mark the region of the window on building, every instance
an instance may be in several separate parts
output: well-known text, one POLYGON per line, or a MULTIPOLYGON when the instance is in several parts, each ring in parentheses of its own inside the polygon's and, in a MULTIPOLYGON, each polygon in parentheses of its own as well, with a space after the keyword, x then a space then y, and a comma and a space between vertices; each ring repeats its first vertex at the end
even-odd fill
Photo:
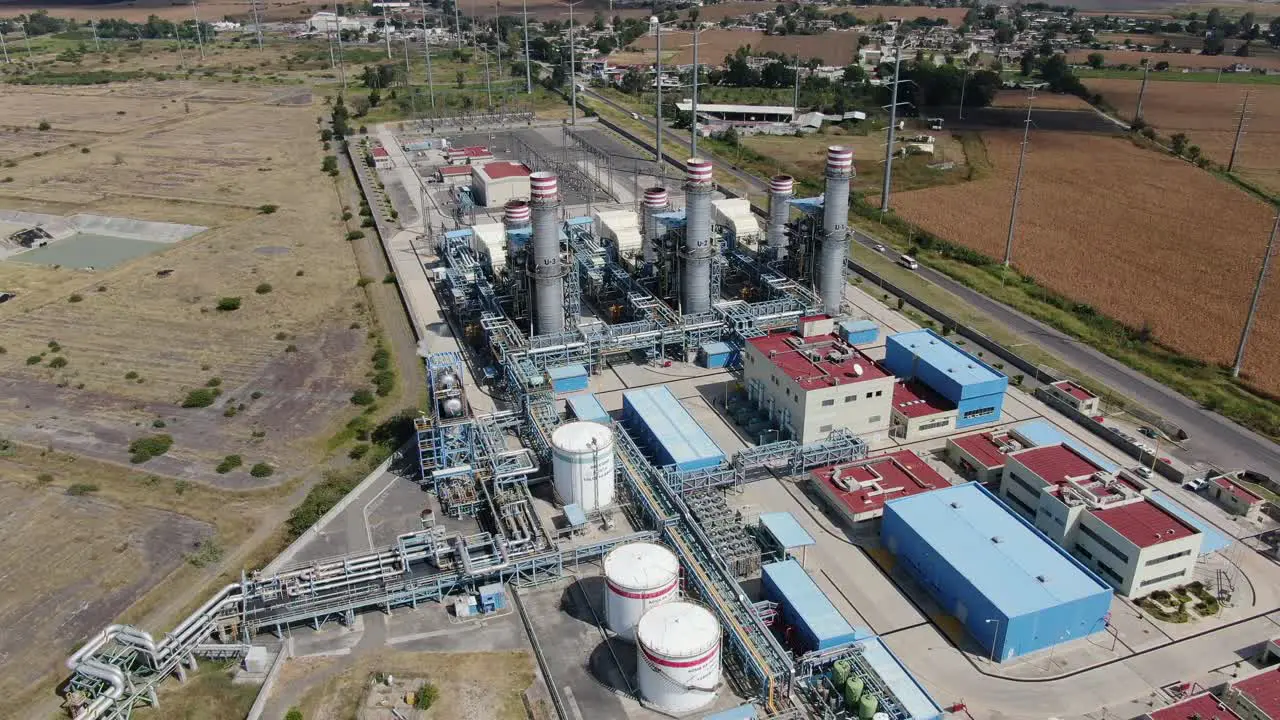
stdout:
POLYGON ((1005 493, 1004 498, 1016 506, 1027 516, 1034 517, 1035 515, 1035 510, 1022 500, 1013 494, 1005 493))
POLYGON ((1096 562, 1099 571, 1105 576, 1111 579, 1117 584, 1122 584, 1124 579, 1103 562, 1096 562))
POLYGON ((950 422, 949 418, 943 418, 943 419, 931 421, 920 425, 918 429, 921 431, 925 431, 942 427, 948 426, 950 422))
POLYGON ((881 415, 876 415, 868 417, 868 423, 871 424, 877 423, 881 421, 882 417, 881 415))
POLYGON ((1012 481, 1032 496, 1038 496, 1039 490, 1015 473, 1010 470, 1009 476, 1012 481))
POLYGON ((1152 559, 1144 563, 1145 566, 1151 566, 1160 564, 1190 555, 1191 551, 1188 549, 1175 553, 1152 559))
POLYGON ((829 407, 834 405, 835 401, 834 399, 827 399, 822 401, 821 405, 824 407, 829 407))
POLYGON ((828 424, 826 425, 820 426, 819 431, 821 433, 829 433, 832 429, 834 425, 828 424))
POLYGON ((1185 575, 1187 571, 1185 568, 1176 572, 1157 577, 1144 580, 1139 583, 1140 588, 1148 586, 1169 580, 1185 575))
POLYGON ((1082 523, 1079 528, 1082 534, 1089 538, 1112 554, 1124 564, 1127 565, 1129 561, 1127 555, 1120 551, 1112 544, 1100 536, 1090 528, 1082 523))
POLYGON ((855 402, 857 398, 857 394, 853 394, 851 395, 846 395, 843 402, 848 403, 855 402))
POLYGON ((963 419, 970 419, 989 416, 995 414, 996 410, 994 407, 989 407, 966 411, 963 415, 963 419))
POLYGON ((1073 552, 1079 556, 1087 560, 1092 560, 1094 556, 1081 546, 1076 544, 1073 552))
POLYGON ((869 392, 865 395, 866 399, 869 399, 873 397, 873 393, 869 392))
POLYGON ((883 395, 883 391, 882 390, 880 391, 876 391, 874 394, 875 397, 880 397, 883 395))

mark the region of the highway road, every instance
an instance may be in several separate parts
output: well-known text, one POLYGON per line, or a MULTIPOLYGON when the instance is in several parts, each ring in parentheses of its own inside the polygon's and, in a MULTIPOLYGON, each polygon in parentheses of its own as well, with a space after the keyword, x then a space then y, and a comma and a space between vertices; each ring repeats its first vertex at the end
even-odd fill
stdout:
MULTIPOLYGON (((924 279, 950 292, 1005 326, 1023 342, 1034 343, 1079 371, 1115 389, 1185 430, 1190 439, 1183 444, 1183 452, 1171 452, 1187 462, 1197 459, 1228 469, 1249 468, 1275 478, 1280 478, 1280 446, 1273 442, 1215 413, 1207 411, 1174 390, 1157 382, 1061 332, 968 288, 937 271, 922 266, 918 272, 924 279)), ((689 152, 688 132, 667 129, 664 133, 664 154, 671 155, 674 150, 689 152)), ((767 180, 735 167, 721 165, 719 169, 752 186, 767 192, 767 180)), ((871 253, 880 240, 859 231, 853 231, 854 238, 871 253)), ((629 115, 631 110, 589 90, 582 94, 629 115)), ((656 127, 653 117, 642 115, 640 119, 651 127, 656 127)))

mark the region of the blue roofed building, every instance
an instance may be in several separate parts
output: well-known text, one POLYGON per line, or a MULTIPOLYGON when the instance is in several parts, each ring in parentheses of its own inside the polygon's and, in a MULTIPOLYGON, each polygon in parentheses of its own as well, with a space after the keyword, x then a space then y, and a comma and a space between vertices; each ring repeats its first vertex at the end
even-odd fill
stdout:
POLYGON ((923 329, 892 335, 886 340, 886 355, 882 364, 899 378, 921 382, 956 406, 957 417, 955 424, 956 429, 999 420, 1009 379, 993 367, 930 330, 923 329))
POLYGON ((854 629, 837 610, 796 560, 781 561, 762 566, 762 583, 765 597, 779 604, 782 618, 792 632, 792 646, 798 654, 816 650, 828 650, 870 636, 870 631, 854 629))
POLYGON ((681 472, 715 467, 725 460, 724 454, 665 385, 647 388, 623 392, 623 424, 640 446, 646 449, 659 467, 673 465, 681 472))
POLYGON ((608 425, 613 420, 594 394, 588 393, 573 395, 566 398, 566 404, 572 416, 578 420, 596 422, 608 425))
POLYGON ((901 566, 925 586, 944 611, 956 617, 991 657, 1003 661, 1104 630, 1112 599, 1111 587, 980 485, 970 483, 887 502, 881 528, 882 542, 901 566))

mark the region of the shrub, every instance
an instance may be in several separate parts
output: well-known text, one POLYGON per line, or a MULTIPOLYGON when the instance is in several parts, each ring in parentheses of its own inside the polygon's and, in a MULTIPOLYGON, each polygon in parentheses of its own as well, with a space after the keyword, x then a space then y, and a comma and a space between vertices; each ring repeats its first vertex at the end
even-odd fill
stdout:
POLYGON ((349 221, 353 216, 350 211, 343 211, 341 219, 344 221, 349 221))
POLYGON ((83 154, 89 154, 90 152, 90 148, 86 147, 83 148, 79 151, 83 154))
POLYGON ((238 310, 241 305, 241 297, 223 297, 218 300, 216 307, 217 310, 223 312, 228 312, 238 310))
POLYGON ((322 171, 333 175, 337 175, 337 157, 330 155, 324 157, 322 161, 322 171))
POLYGON ((286 353, 290 353, 297 352, 298 348, 295 344, 290 344, 286 346, 285 351, 286 353))
POLYGON ((258 210, 260 214, 268 215, 276 212, 279 206, 275 204, 264 204, 260 206, 259 205, 258 210))
POLYGON ((224 411, 223 416, 228 418, 233 417, 238 413, 237 407, 233 405, 228 405, 224 411))
POLYGON ((376 226, 375 220, 371 217, 365 217, 361 222, 361 227, 366 228, 372 228, 376 226))
POLYGON ((157 429, 161 429, 166 427, 166 422, 161 419, 157 419, 152 421, 152 427, 157 429))
POLYGON ((215 388, 201 388, 199 389, 191 390, 181 404, 182 408, 200 408, 207 407, 213 404, 216 399, 220 394, 219 390, 215 388))
POLYGON ((259 462, 250 468, 250 476, 257 478, 263 478, 271 476, 274 472, 274 468, 267 463, 259 462))
POLYGON ((375 386, 375 391, 378 396, 385 397, 389 395, 394 388, 395 384, 395 376, 393 371, 389 370, 380 370, 375 373, 372 380, 375 386))
POLYGON ((360 406, 365 406, 373 404, 374 400, 374 396, 372 392, 366 388, 361 388, 352 393, 350 399, 351 403, 360 406))
POLYGON ((398 280, 394 273, 388 273, 384 276, 383 283, 386 284, 397 284, 398 280))
POLYGON ((41 120, 38 126, 38 130, 43 131, 47 131, 51 129, 50 123, 46 120, 41 120))
POLYGON ((38 481, 43 484, 47 484, 51 483, 54 479, 52 475, 48 473, 43 473, 37 476, 38 481))
POLYGON ((65 367, 68 363, 67 359, 62 356, 56 356, 48 363, 48 367, 54 369, 59 369, 65 367))
POLYGON ((73 303, 78 303, 83 300, 83 296, 77 293, 78 294, 73 294, 68 297, 68 302, 73 303))
POLYGON ((190 487, 190 482, 188 481, 179 479, 175 481, 174 486, 175 493, 182 496, 190 487))
POLYGON ((304 720, 304 717, 300 709, 295 707, 289 709, 284 718, 284 720, 304 720))
POLYGON ((349 458, 358 460, 368 453, 371 446, 366 443, 361 443, 352 447, 348 454, 349 458))
POLYGON ((214 388, 219 387, 222 383, 221 378, 216 376, 210 378, 206 383, 206 387, 214 388))
POLYGON ((415 705, 416 709, 425 710, 432 707, 439 697, 439 690, 435 685, 429 682, 425 682, 419 689, 415 698, 415 705))
POLYGON ((264 282, 257 285, 255 289, 255 293, 261 295, 270 293, 273 289, 272 285, 264 282))
POLYGON ((300 277, 304 276, 305 275, 305 271, 301 269, 300 269, 296 271, 295 276, 300 277))
POLYGON ((346 240, 351 241, 357 240, 361 239, 365 237, 365 232, 358 230, 351 230, 346 235, 346 240))
POLYGON ((216 466, 215 471, 220 474, 225 474, 236 468, 241 466, 243 461, 240 455, 228 455, 216 466))
POLYGON ((43 360, 42 356, 38 355, 31 355, 26 360, 26 365, 34 365, 39 364, 43 360))
POLYGON ((287 340, 289 337, 288 333, 284 332, 285 331, 280 331, 275 334, 275 339, 279 341, 287 340))
POLYGON ((133 380, 138 378, 139 374, 135 371, 128 371, 123 377, 128 380, 133 380))
POLYGON ((0 346, 0 355, 2 355, 7 354, 7 350, 4 346, 0 346))
POLYGON ((366 276, 361 276, 357 281, 357 287, 363 288, 372 283, 373 279, 366 276))
POLYGON ((195 567, 202 568, 215 563, 221 560, 224 552, 221 546, 214 537, 197 543, 197 551, 186 555, 185 559, 195 567))
POLYGON ((67 488, 66 494, 72 496, 82 496, 96 492, 100 489, 96 484, 90 483, 75 483, 67 488))
POLYGON ((158 434, 137 439, 131 442, 128 448, 131 455, 131 462, 135 464, 143 463, 157 456, 165 454, 172 447, 173 439, 169 434, 158 434))
POLYGON ((260 391, 253 391, 250 395, 251 399, 255 400, 261 398, 264 394, 260 391))

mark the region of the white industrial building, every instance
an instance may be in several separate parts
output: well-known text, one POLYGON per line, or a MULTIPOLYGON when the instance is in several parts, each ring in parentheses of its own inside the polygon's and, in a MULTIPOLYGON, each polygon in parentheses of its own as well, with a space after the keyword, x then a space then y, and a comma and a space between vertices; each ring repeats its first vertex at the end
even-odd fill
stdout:
POLYGON ((642 241, 638 214, 632 210, 597 210, 592 213, 597 237, 612 241, 617 248, 620 255, 628 258, 641 249, 642 241))
POLYGON ((480 165, 472 165, 472 191, 477 204, 488 208, 501 207, 511 200, 530 200, 530 180, 531 170, 522 163, 509 161, 496 161, 480 165))
POLYGON ((738 244, 753 250, 757 247, 763 235, 761 224, 751 210, 750 201, 744 198, 725 198, 712 201, 713 222, 729 232, 738 244))
POLYGON ((1132 477, 1112 474, 1066 443, 1017 451, 1008 455, 1001 479, 1000 496, 1007 504, 1114 587, 1117 593, 1136 598, 1193 581, 1193 569, 1200 553, 1203 535, 1199 530, 1145 498, 1147 489, 1132 477))
POLYGON ((768 411, 771 420, 789 432, 792 438, 806 444, 826 437, 836 428, 845 428, 863 437, 889 429, 895 377, 881 368, 872 360, 836 335, 834 320, 825 314, 801 319, 798 331, 774 333, 749 339, 743 349, 744 376, 749 395, 768 411))

